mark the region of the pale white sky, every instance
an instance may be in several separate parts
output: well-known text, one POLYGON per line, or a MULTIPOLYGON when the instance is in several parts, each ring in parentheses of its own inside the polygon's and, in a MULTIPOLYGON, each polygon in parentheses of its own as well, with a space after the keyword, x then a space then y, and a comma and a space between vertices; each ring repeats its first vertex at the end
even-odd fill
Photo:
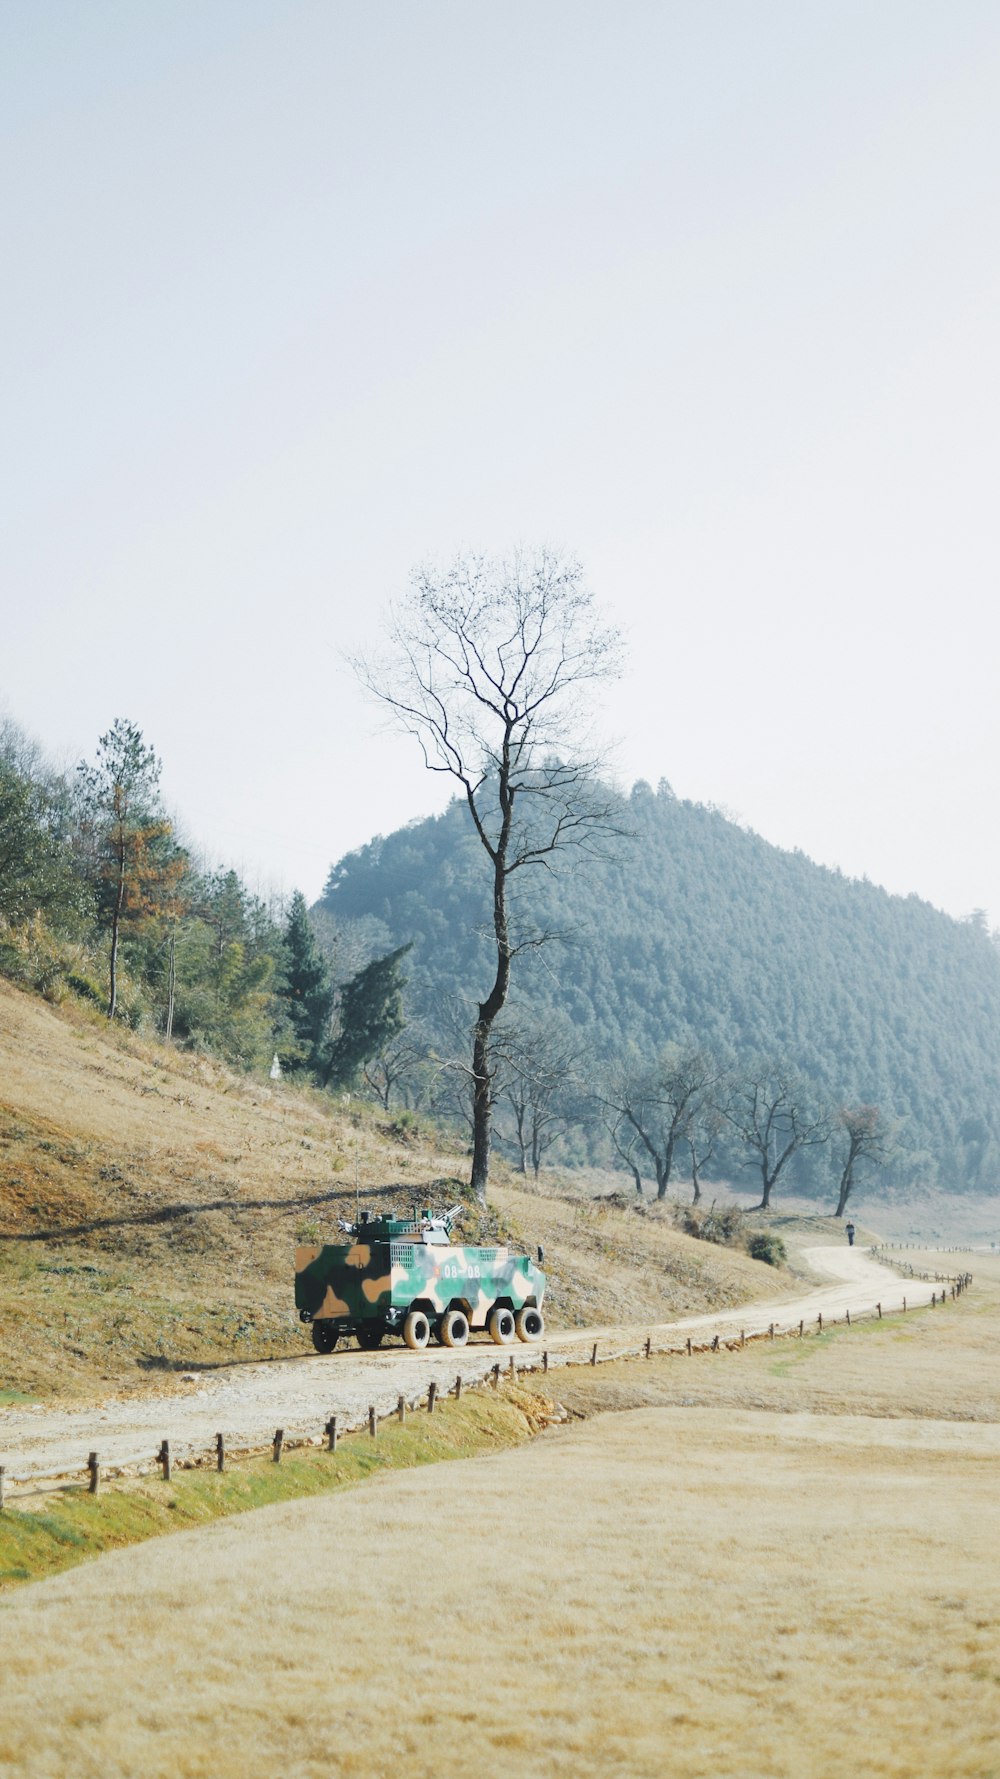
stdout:
POLYGON ((1000 10, 993 0, 821 0, 285 0, 0 0, 0 370, 2 386, 0 703, 59 756, 78 757, 119 714, 137 720, 164 760, 164 787, 189 836, 254 878, 319 894, 330 862, 371 836, 439 806, 442 792, 404 740, 382 736, 339 656, 379 636, 380 609, 419 559, 542 541, 569 549, 632 640, 631 668, 606 707, 621 779, 669 777, 679 795, 722 803, 771 840, 962 914, 979 904, 1000 924, 997 655, 1000 362, 1000 10))

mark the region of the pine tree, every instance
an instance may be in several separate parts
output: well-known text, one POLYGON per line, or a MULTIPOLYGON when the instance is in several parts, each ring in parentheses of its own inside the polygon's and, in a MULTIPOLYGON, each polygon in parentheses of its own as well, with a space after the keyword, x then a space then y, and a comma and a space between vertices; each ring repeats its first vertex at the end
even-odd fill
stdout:
POLYGON ((409 943, 384 956, 375 959, 356 974, 342 989, 339 1007, 341 1030, 330 1049, 323 1077, 323 1086, 348 1087, 354 1083, 360 1071, 406 1025, 401 996, 405 983, 400 971, 400 962, 412 947, 409 943))
POLYGON ((289 1040, 278 1049, 282 1066, 292 1072, 323 1069, 322 1053, 325 1047, 333 999, 333 992, 325 962, 319 954, 303 895, 296 891, 291 901, 284 934, 284 965, 279 992, 289 1023, 289 1040))
POLYGON ((155 912, 159 898, 174 888, 184 868, 184 858, 172 845, 170 824, 159 813, 159 780, 161 765, 152 748, 146 746, 141 730, 128 720, 118 719, 99 741, 95 764, 81 763, 78 770, 86 840, 92 854, 92 867, 96 877, 98 919, 110 934, 108 1018, 113 1021, 117 1012, 119 946, 124 922, 139 920, 155 912))

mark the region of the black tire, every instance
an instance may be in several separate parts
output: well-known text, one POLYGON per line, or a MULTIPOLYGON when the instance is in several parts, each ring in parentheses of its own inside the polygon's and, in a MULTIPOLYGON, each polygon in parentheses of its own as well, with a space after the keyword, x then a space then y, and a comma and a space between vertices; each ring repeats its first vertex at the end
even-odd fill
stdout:
POLYGON ((524 1306, 518 1312, 515 1318, 515 1325, 518 1338, 524 1342, 534 1342, 540 1339, 544 1332, 544 1319, 542 1313, 538 1308, 531 1306, 524 1306))
POLYGON ((407 1314, 403 1326, 403 1340, 409 1348, 419 1351, 425 1349, 429 1342, 431 1330, 429 1319, 423 1311, 414 1309, 407 1314))
POLYGON ((323 1318, 313 1322, 311 1326, 312 1341, 317 1354, 327 1354, 333 1351, 339 1338, 339 1330, 335 1323, 329 1318, 323 1318))
POLYGON ((381 1346, 386 1331, 383 1325, 376 1323, 363 1323, 356 1329, 356 1337, 360 1348, 364 1350, 374 1350, 381 1346))
POLYGON ((450 1310, 441 1317, 437 1329, 438 1339, 441 1345, 449 1348, 464 1347, 469 1336, 469 1321, 462 1310, 450 1310))
POLYGON ((509 1309, 496 1306, 490 1313, 487 1323, 487 1330, 495 1344, 508 1345, 514 1340, 516 1331, 514 1316, 509 1309))

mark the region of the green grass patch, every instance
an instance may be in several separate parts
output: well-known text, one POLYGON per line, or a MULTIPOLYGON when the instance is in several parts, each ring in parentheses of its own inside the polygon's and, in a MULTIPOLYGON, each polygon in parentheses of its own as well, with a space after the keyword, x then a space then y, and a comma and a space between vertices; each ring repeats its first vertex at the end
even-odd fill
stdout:
POLYGON ((10 1506, 0 1515, 0 1592, 61 1571, 91 1557, 173 1531, 195 1527, 221 1517, 358 1484, 381 1472, 464 1458, 521 1444, 532 1434, 531 1410, 538 1402, 525 1391, 469 1392, 459 1402, 439 1402, 433 1417, 422 1411, 411 1412, 404 1425, 395 1420, 381 1422, 374 1441, 366 1431, 343 1435, 334 1454, 311 1446, 287 1449, 279 1465, 267 1456, 232 1461, 222 1475, 212 1468, 175 1469, 170 1484, 154 1476, 103 1483, 99 1495, 91 1496, 84 1485, 64 1491, 47 1511, 26 1511, 10 1506))
POLYGON ((849 1325, 844 1322, 826 1326, 822 1332, 812 1330, 803 1341, 796 1341, 790 1336, 783 1337, 788 1343, 787 1351, 768 1365, 768 1371, 774 1376, 785 1377, 823 1348, 849 1337, 901 1340, 912 1339, 920 1330, 923 1311, 914 1309, 907 1317, 900 1313, 887 1314, 881 1319, 868 1316, 858 1317, 849 1325))

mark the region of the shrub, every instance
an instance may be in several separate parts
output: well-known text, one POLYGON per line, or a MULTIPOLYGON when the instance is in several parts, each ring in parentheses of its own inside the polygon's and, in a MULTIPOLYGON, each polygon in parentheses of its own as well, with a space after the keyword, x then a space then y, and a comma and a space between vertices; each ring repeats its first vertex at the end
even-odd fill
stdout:
POLYGON ((747 1242, 747 1250, 751 1257, 772 1266, 778 1266, 787 1258, 785 1245, 782 1239, 774 1233, 758 1230, 749 1236, 747 1242))
POLYGON ((737 1245, 741 1238, 743 1215, 739 1207, 732 1205, 718 1207, 714 1202, 706 1212, 690 1205, 676 1207, 675 1216, 678 1227, 685 1233, 697 1239, 707 1241, 717 1245, 737 1245))

